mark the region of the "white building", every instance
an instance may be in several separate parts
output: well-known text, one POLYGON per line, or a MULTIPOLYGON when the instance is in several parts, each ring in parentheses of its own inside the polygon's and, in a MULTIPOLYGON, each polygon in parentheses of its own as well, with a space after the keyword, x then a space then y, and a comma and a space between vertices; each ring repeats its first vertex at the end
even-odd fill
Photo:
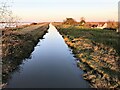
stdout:
POLYGON ((102 29, 106 28, 107 27, 107 23, 103 23, 105 24, 99 24, 97 27, 97 28, 102 29))

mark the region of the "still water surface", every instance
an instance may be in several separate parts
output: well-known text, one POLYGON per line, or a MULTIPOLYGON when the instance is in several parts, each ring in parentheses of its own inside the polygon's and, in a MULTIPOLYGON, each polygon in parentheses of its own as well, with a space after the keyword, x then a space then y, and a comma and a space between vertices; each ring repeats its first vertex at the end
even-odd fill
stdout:
POLYGON ((65 43, 62 37, 57 30, 51 23, 50 25, 50 29, 49 27, 48 32, 44 37, 44 39, 40 40, 40 41, 35 48, 31 55, 31 58, 24 61, 23 64, 20 65, 20 69, 17 71, 16 71, 11 75, 11 79, 9 79, 7 88, 88 88, 89 86, 87 82, 82 78, 83 71, 78 68, 76 64, 75 58, 73 56, 72 52, 65 43))

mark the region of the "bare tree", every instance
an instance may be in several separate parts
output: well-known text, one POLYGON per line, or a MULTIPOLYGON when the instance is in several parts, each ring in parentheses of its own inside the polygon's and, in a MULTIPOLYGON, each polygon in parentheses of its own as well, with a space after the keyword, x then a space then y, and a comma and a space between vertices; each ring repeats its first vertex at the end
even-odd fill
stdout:
POLYGON ((9 7, 7 1, 4 1, 4 2, 0 2, 0 21, 2 23, 2 27, 5 27, 8 24, 7 22, 10 21, 8 20, 11 17, 12 11, 8 9, 9 7), (6 23, 6 24, 5 24, 6 23))
POLYGON ((81 17, 80 22, 81 25, 83 25, 87 22, 85 22, 85 18, 83 17, 81 17))
POLYGON ((110 19, 107 23, 107 28, 117 29, 118 27, 118 23, 114 21, 110 21, 110 19))
POLYGON ((17 26, 20 19, 16 16, 14 16, 12 10, 10 8, 11 6, 10 5, 12 2, 12 0, 8 0, 10 1, 7 0, 6 1, 0 2, 0 22, 2 25, 2 27, 6 27, 10 28, 14 26, 14 27, 17 26))

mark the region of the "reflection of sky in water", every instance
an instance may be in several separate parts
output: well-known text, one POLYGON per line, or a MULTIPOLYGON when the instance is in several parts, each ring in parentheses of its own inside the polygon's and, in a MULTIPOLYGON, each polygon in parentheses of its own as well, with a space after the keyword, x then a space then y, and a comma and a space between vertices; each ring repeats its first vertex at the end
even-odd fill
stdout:
POLYGON ((59 34, 54 26, 50 25, 50 27, 47 34, 43 37, 46 39, 40 40, 40 41, 33 52, 31 56, 33 58, 26 60, 28 61, 24 61, 24 64, 21 65, 21 70, 20 68, 19 72, 14 72, 11 79, 10 78, 8 87, 14 87, 18 88, 23 87, 37 87, 42 88, 46 87, 47 88, 54 87, 59 88, 59 87, 63 88, 67 87, 68 88, 73 87, 71 88, 84 87, 89 87, 87 82, 85 80, 84 81, 82 76, 83 72, 78 68, 77 67, 75 60, 75 59, 71 53, 71 52, 65 43, 61 35, 59 34))

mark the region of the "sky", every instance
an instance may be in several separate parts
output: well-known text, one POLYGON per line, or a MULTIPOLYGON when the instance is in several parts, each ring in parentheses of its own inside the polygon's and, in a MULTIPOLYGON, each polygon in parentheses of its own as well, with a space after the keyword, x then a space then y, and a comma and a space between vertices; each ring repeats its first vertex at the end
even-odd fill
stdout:
POLYGON ((77 21, 80 21, 80 18, 83 17, 87 20, 85 21, 104 21, 113 20, 117 21, 118 19, 118 1, 120 0, 12 0, 13 2, 11 6, 12 6, 11 8, 14 14, 21 18, 22 21, 31 22, 38 22, 55 21, 62 21, 67 18, 73 18, 77 21))

